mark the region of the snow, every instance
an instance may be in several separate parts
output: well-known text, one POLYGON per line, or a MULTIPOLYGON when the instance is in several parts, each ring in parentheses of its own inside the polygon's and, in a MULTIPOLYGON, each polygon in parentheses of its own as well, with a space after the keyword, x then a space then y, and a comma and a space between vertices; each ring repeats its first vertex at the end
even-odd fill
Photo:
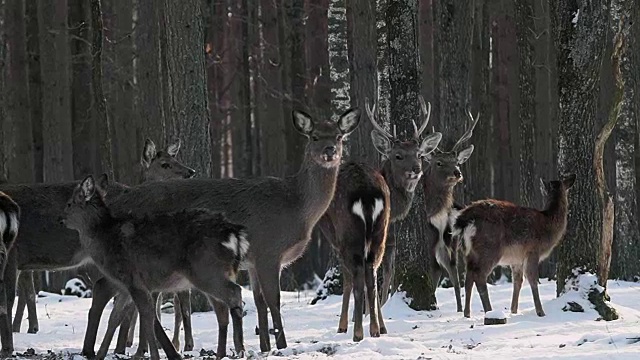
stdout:
MULTIPOLYGON (((568 301, 577 301, 585 305, 581 291, 587 290, 589 277, 581 279, 577 288, 558 300, 555 296, 556 283, 544 280, 539 287, 542 301, 547 316, 542 318, 536 316, 529 286, 523 287, 520 299, 520 314, 509 314, 509 324, 488 326, 483 325, 484 314, 476 291, 472 300, 472 319, 465 319, 457 312, 452 288, 437 290, 440 309, 432 312, 415 312, 408 307, 403 293, 398 293, 384 305, 383 310, 389 334, 376 339, 368 336, 368 317, 365 317, 365 339, 359 343, 352 342, 353 326, 350 322, 348 334, 336 334, 341 303, 341 296, 331 296, 315 305, 308 305, 316 292, 282 292, 282 308, 289 349, 275 350, 268 356, 280 359, 533 359, 637 359, 640 351, 640 284, 610 280, 608 288, 614 305, 621 316, 620 320, 612 322, 596 321, 598 314, 587 305, 581 313, 566 312, 562 310, 568 301)), ((49 294, 44 298, 37 298, 40 327, 39 334, 25 334, 26 321, 23 321, 23 333, 14 335, 16 351, 22 353, 33 347, 41 355, 49 350, 63 354, 64 359, 72 359, 81 349, 91 299, 49 294)), ((200 349, 214 350, 217 342, 217 324, 213 312, 193 314, 195 345, 197 351, 186 354, 198 357, 200 349)), ((263 359, 267 354, 260 354, 258 337, 254 335, 256 312, 251 292, 244 289, 243 296, 248 314, 244 319, 244 331, 247 354, 263 359)), ((489 292, 494 310, 508 313, 512 292, 510 282, 494 286, 489 285, 489 292)), ((173 315, 163 314, 162 321, 170 336, 173 325, 173 315)), ((103 316, 99 335, 101 339, 106 328, 106 318, 113 307, 109 304, 103 316)), ((128 350, 132 355, 136 345, 128 350)), ((227 346, 232 347, 231 335, 227 346)))
POLYGON ((574 26, 577 25, 579 19, 580 13, 580 9, 578 9, 574 15, 573 19, 571 20, 573 21, 571 21, 574 26))
POLYGON ((485 318, 492 319, 506 319, 507 317, 503 311, 498 309, 499 310, 494 310, 490 311, 485 314, 485 318))

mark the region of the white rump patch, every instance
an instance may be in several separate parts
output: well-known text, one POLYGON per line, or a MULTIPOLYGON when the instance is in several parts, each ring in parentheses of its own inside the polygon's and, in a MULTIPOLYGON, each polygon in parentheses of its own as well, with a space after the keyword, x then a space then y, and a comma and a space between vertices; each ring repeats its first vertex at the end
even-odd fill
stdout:
POLYGON ((356 215, 360 217, 364 222, 366 222, 364 213, 363 208, 362 200, 360 199, 353 204, 352 208, 352 212, 356 215))
POLYGON ((477 229, 473 223, 469 223, 464 229, 462 235, 463 233, 463 238, 465 247, 464 251, 466 256, 470 253, 472 246, 472 239, 476 234, 477 229))
POLYGON ((375 223, 376 220, 383 210, 384 208, 384 203, 382 198, 376 198, 375 200, 374 211, 373 209, 372 223, 375 223))
POLYGON ((443 210, 436 214, 432 216, 429 220, 438 230, 441 234, 443 233, 446 228, 447 224, 449 220, 449 215, 447 209, 443 209, 443 210))
POLYGON ((0 210, 0 234, 1 236, 4 232, 7 226, 7 222, 6 215, 4 212, 5 211, 0 210))
POLYGON ((236 256, 238 255, 237 250, 238 252, 238 239, 235 234, 234 235, 233 233, 229 235, 229 240, 227 241, 222 243, 222 245, 231 250, 236 256))
POLYGON ((10 229, 13 234, 17 234, 19 226, 19 222, 16 214, 12 212, 13 213, 10 213, 11 228, 10 229))
POLYGON ((248 253, 249 248, 250 244, 247 239, 246 240, 247 234, 243 231, 242 230, 239 234, 239 244, 240 256, 243 257, 248 253))

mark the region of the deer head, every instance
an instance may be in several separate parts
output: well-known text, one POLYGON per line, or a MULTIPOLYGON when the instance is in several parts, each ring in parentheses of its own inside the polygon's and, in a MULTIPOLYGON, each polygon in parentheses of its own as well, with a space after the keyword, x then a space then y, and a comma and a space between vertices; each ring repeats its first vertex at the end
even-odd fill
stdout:
POLYGON ((547 201, 565 193, 574 185, 576 179, 576 175, 572 173, 573 174, 569 174, 561 176, 560 180, 544 181, 541 177, 540 182, 540 189, 543 196, 547 201))
POLYGON ((196 171, 184 165, 175 158, 180 149, 181 143, 177 138, 173 143, 169 145, 165 151, 161 150, 157 151, 155 145, 152 140, 146 139, 141 161, 145 180, 150 181, 159 181, 180 178, 190 178, 194 176, 196 171))
POLYGON ((374 128, 371 135, 374 146, 379 153, 383 155, 390 167, 395 184, 399 184, 410 192, 413 192, 423 173, 422 168, 422 160, 429 156, 437 147, 441 140, 442 134, 438 132, 430 134, 421 140, 421 135, 426 128, 429 122, 431 110, 431 104, 426 104, 422 96, 419 96, 421 108, 424 118, 420 128, 413 120, 414 133, 411 139, 403 141, 398 138, 395 133, 392 135, 380 126, 375 119, 376 104, 371 108, 368 103, 368 99, 365 99, 367 115, 374 128))
POLYGON ((441 184, 452 187, 463 180, 463 176, 460 169, 460 165, 464 164, 469 158, 473 152, 475 146, 471 145, 465 148, 461 146, 472 137, 474 129, 479 119, 479 114, 474 118, 470 112, 467 112, 471 124, 467 131, 462 136, 449 151, 443 151, 438 149, 424 158, 429 164, 429 176, 432 183, 441 184))
POLYGON ((104 200, 108 183, 106 175, 100 176, 97 184, 92 175, 88 175, 81 183, 76 186, 72 194, 71 198, 68 202, 61 222, 69 229, 80 230, 85 228, 103 215, 107 210, 104 200))
POLYGON ((350 134, 358 126, 360 118, 360 109, 349 109, 339 117, 337 122, 329 120, 319 121, 312 120, 312 117, 304 112, 296 110, 293 111, 293 120, 296 130, 308 138, 309 140, 306 147, 306 156, 319 165, 326 168, 331 168, 339 166, 341 160, 344 137, 350 134))

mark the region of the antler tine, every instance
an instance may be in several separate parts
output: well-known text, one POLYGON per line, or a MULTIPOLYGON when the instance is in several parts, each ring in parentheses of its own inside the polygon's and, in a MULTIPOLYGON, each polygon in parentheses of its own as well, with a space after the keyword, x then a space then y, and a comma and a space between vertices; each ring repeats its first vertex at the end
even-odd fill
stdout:
POLYGON ((422 133, 426 128, 428 124, 430 119, 431 109, 431 103, 426 103, 422 95, 419 95, 419 100, 420 104, 423 114, 425 117, 425 119, 423 123, 419 129, 417 127, 415 123, 415 121, 413 125, 414 125, 415 134, 414 135, 417 141, 419 139, 422 133))
POLYGON ((467 141, 472 137, 474 128, 477 124, 479 119, 480 114, 479 112, 475 119, 469 110, 467 110, 467 114, 469 117, 471 121, 471 126, 462 136, 456 143, 453 147, 451 151, 454 152, 458 150, 461 144, 467 141))
POLYGON ((365 108, 369 119, 374 128, 382 134, 388 138, 391 139, 395 137, 385 130, 376 122, 375 117, 376 104, 374 102, 373 107, 373 108, 370 107, 368 98, 365 98, 365 108))

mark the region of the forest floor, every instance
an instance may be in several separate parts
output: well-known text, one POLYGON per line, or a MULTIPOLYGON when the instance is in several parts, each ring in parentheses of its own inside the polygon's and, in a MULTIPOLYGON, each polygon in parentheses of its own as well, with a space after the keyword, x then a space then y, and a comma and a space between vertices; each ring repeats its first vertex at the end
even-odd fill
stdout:
MULTIPOLYGON (((365 318, 365 339, 359 343, 352 342, 353 326, 350 322, 348 334, 336 334, 341 297, 333 296, 315 305, 309 305, 313 292, 283 293, 282 309, 289 348, 267 354, 260 354, 258 337, 254 333, 256 314, 251 292, 243 291, 247 313, 244 323, 245 342, 248 358, 298 359, 502 359, 640 359, 640 284, 610 280, 608 287, 612 302, 622 318, 614 322, 597 321, 598 314, 587 307, 583 313, 563 312, 563 308, 572 295, 559 299, 555 297, 556 283, 544 280, 540 287, 541 297, 547 316, 542 318, 536 316, 529 286, 525 286, 521 293, 520 313, 516 315, 507 314, 508 324, 485 326, 478 295, 474 288, 471 319, 464 319, 461 313, 455 313, 455 301, 452 289, 438 289, 439 310, 430 312, 415 312, 404 303, 401 294, 397 294, 382 308, 389 334, 376 339, 368 337, 368 317, 365 318)), ((38 354, 32 357, 18 356, 25 359, 83 359, 78 354, 81 347, 91 300, 49 294, 39 299, 37 307, 40 320, 40 332, 36 334, 14 334, 16 353, 23 353, 30 348, 38 354)), ((213 312, 193 314, 195 345, 196 351, 183 354, 189 357, 201 358, 201 350, 215 350, 217 335, 217 324, 213 312)), ((511 296, 511 283, 505 283, 488 287, 494 308, 508 313, 511 296)), ((173 330, 173 314, 163 314, 162 321, 166 329, 173 330)), ((104 333, 110 304, 104 314, 99 337, 104 333)), ((23 322, 23 332, 27 325, 26 318, 23 322)), ((127 350, 133 355, 135 346, 127 350)), ((230 334, 228 347, 232 346, 230 334)))

